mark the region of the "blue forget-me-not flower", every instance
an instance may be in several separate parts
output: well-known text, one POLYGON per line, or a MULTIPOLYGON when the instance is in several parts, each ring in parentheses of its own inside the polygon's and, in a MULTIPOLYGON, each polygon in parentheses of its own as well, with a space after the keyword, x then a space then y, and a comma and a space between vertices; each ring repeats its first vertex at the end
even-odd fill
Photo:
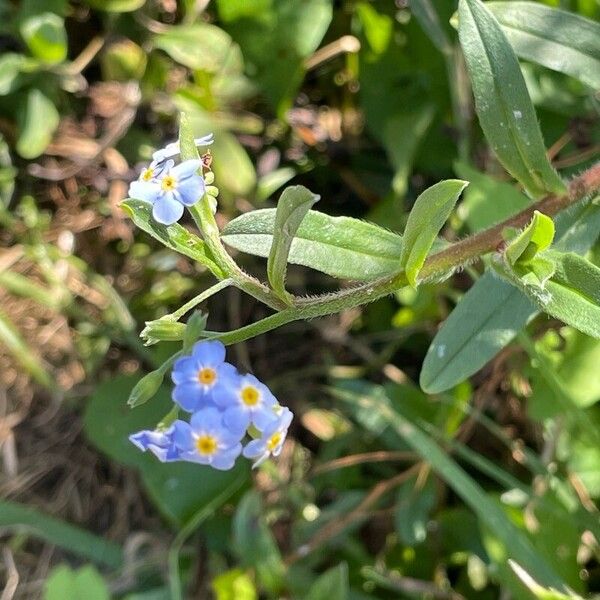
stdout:
POLYGON ((184 421, 176 421, 169 427, 163 430, 144 430, 131 435, 129 439, 134 445, 144 452, 149 450, 162 462, 171 462, 180 458, 180 451, 176 446, 173 438, 176 431, 184 421))
POLYGON ((142 173, 142 179, 131 183, 128 196, 151 203, 153 207, 152 211, 153 217, 157 222, 167 225, 173 224, 180 219, 184 211, 184 206, 192 206, 201 199, 205 192, 205 185, 203 177, 197 172, 201 165, 201 161, 197 159, 184 161, 175 167, 173 161, 168 161, 160 171, 159 175, 155 176, 156 167, 151 174, 142 173))
POLYGON ((277 401, 266 385, 262 384, 258 379, 251 374, 247 374, 225 381, 223 392, 215 397, 215 401, 225 412, 225 422, 233 429, 246 430, 251 423, 262 431, 266 425, 276 417, 274 410, 277 405, 277 401))
POLYGON ((230 384, 237 380, 238 374, 234 366, 225 362, 225 347, 220 341, 206 341, 195 344, 191 355, 180 358, 174 363, 172 377, 175 387, 172 393, 173 400, 182 408, 188 412, 194 412, 206 406, 215 406, 216 399, 226 385, 230 384))
POLYGON ((184 423, 176 431, 174 437, 177 447, 181 449, 180 459, 187 461, 210 465, 219 470, 226 470, 231 469, 242 450, 241 440, 245 432, 233 432, 224 424, 223 415, 218 409, 209 407, 200 410, 192 415, 190 424, 184 423))
POLYGON ((242 454, 247 458, 256 459, 253 465, 253 468, 258 466, 271 455, 278 456, 281 452, 287 433, 289 427, 293 418, 293 413, 286 407, 281 407, 279 414, 276 418, 268 423, 265 427, 260 438, 250 441, 245 447, 242 454))

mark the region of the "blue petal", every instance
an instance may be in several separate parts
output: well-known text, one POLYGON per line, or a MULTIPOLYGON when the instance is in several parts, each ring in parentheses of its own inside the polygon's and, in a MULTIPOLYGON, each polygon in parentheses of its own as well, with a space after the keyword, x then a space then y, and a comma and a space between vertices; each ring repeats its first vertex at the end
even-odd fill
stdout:
POLYGON ((179 200, 186 206, 191 206, 197 203, 201 199, 205 192, 205 186, 204 179, 199 176, 192 176, 180 181, 177 186, 177 190, 179 193, 179 200))
POLYGON ((172 381, 177 384, 184 383, 198 382, 197 377, 200 366, 197 360, 190 356, 185 356, 175 361, 172 373, 172 381))
POLYGON ((172 436, 173 442, 180 450, 185 451, 192 450, 194 447, 194 438, 192 429, 188 423, 180 420, 177 420, 175 424, 172 436))
POLYGON ((266 452, 268 452, 266 449, 266 443, 261 439, 251 440, 244 448, 243 451, 243 456, 251 459, 256 458, 266 452))
POLYGON ((160 185, 154 181, 135 181, 130 184, 128 192, 128 197, 151 203, 152 204, 159 198, 161 191, 160 185))
POLYGON ((192 356, 199 361, 202 365, 211 366, 216 366, 223 363, 226 354, 225 347, 220 341, 214 340, 212 341, 203 341, 195 344, 192 351, 192 356))
POLYGON ((198 138, 194 138, 194 142, 196 146, 204 146, 211 145, 214 141, 214 137, 213 133, 210 133, 205 136, 198 138))
POLYGON ((196 173, 202 164, 201 160, 197 159, 190 159, 182 162, 178 165, 173 168, 170 173, 176 178, 178 182, 180 182, 196 173))
POLYGON ((171 395, 173 400, 182 408, 188 412, 192 412, 199 409, 202 404, 210 401, 206 397, 201 386, 197 383, 183 383, 177 385, 174 387, 171 395))
POLYGON ((197 433, 203 431, 213 431, 218 432, 223 428, 222 415, 216 408, 210 407, 206 407, 194 413, 191 418, 190 423, 193 430, 197 433))
POLYGON ((183 215, 184 209, 183 205, 175 200, 172 194, 166 193, 155 201, 153 208, 153 217, 156 221, 165 225, 170 225, 178 221, 181 217, 183 215))
POLYGON ((277 417, 271 407, 265 407, 258 410, 252 411, 252 415, 251 419, 253 424, 262 432, 270 425, 274 423, 278 423, 277 417))
POLYGON ((247 429, 250 423, 250 414, 248 411, 244 411, 240 406, 234 406, 229 408, 224 412, 223 419, 224 424, 231 432, 243 434, 247 429))
POLYGON ((238 444, 232 448, 222 452, 215 454, 210 464, 214 468, 218 470, 227 470, 231 469, 234 465, 237 458, 240 454, 242 450, 241 444, 238 444))

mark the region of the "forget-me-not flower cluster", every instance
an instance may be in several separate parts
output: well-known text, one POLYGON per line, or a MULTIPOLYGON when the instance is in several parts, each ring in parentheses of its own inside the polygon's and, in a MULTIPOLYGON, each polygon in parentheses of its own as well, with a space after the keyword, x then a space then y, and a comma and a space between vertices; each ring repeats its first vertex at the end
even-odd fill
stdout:
POLYGON ((254 461, 256 467, 270 456, 279 456, 294 414, 286 407, 281 406, 266 385, 250 374, 240 374, 235 367, 225 361, 225 347, 219 341, 204 341, 196 343, 190 355, 179 358, 174 364, 172 378, 174 385, 172 398, 179 408, 191 414, 189 422, 178 419, 163 430, 141 431, 130 436, 130 441, 143 451, 149 450, 163 462, 186 461, 209 465, 222 471, 232 468, 240 454, 254 461), (254 438, 243 445, 248 436, 254 438))
MULTIPOLYGON (((171 225, 179 220, 183 214, 185 207, 192 206, 202 198, 206 190, 204 178, 199 173, 199 169, 202 164, 200 160, 187 160, 175 165, 173 158, 180 154, 179 142, 173 142, 153 154, 153 159, 149 166, 142 171, 138 180, 131 183, 128 192, 129 197, 141 200, 152 204, 152 215, 157 222, 167 225, 171 225)), ((206 146, 213 143, 213 136, 210 134, 201 138, 194 139, 196 146, 206 146)))

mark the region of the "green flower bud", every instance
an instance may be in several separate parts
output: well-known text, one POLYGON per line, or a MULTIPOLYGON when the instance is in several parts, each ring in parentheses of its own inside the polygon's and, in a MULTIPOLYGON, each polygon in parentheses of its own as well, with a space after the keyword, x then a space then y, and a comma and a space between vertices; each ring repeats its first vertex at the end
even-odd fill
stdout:
POLYGON ((167 316, 153 321, 146 322, 146 326, 142 331, 140 336, 145 342, 145 346, 153 345, 160 341, 178 341, 183 339, 186 325, 178 322, 171 317, 167 316))
POLYGON ((127 403, 132 409, 143 404, 152 398, 158 391, 164 379, 165 371, 163 368, 159 368, 143 377, 134 387, 129 396, 127 403))
POLYGON ((205 331, 207 322, 208 314, 201 311, 195 311, 188 320, 183 337, 183 350, 185 354, 190 351, 193 345, 198 339, 203 331, 205 331))

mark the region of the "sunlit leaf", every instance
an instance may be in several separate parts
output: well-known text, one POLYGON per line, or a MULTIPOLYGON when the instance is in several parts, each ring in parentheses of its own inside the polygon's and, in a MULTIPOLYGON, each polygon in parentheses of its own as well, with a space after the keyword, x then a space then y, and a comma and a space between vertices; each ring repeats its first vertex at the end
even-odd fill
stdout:
MULTIPOLYGON (((399 261, 402 245, 401 237, 375 225, 347 217, 334 217, 315 211, 309 211, 299 228, 292 242, 288 259, 290 263, 303 265, 339 278, 359 280, 368 280, 399 271, 399 261)), ((275 223, 275 209, 261 209, 244 214, 230 222, 223 231, 222 238, 225 243, 241 251, 258 256, 269 257, 275 223)))
POLYGON ((535 112, 532 104, 516 57, 498 22, 480 0, 461 0, 459 6, 459 34, 471 80, 479 119, 488 142, 503 165, 525 188, 534 197, 545 195, 550 192, 565 193, 565 185, 549 163, 535 112))
POLYGON ((600 24, 576 14, 534 2, 515 1, 507 2, 486 2, 486 7, 494 14, 516 53, 520 57, 571 76, 594 89, 600 89, 600 24))
POLYGON ((52 64, 61 62, 65 60, 67 56, 67 36, 64 24, 64 19, 52 12, 41 12, 30 16, 20 24, 20 32, 29 49, 34 56, 44 62, 52 64))
POLYGON ((205 246, 202 240, 177 223, 166 226, 155 221, 152 216, 152 206, 146 202, 130 198, 124 201, 121 206, 138 227, 162 243, 167 247, 204 265, 213 273, 220 274, 220 270, 207 255, 205 246))
POLYGON ((438 183, 425 190, 417 199, 414 206, 409 215, 403 239, 403 246, 400 261, 400 266, 405 269, 407 279, 411 285, 415 286, 418 274, 440 231, 452 211, 461 192, 469 183, 461 180, 446 180, 438 183))
POLYGON ((268 259, 267 268, 268 279, 274 291, 284 300, 288 297, 285 287, 285 282, 288 259, 292 242, 303 220, 312 206, 321 198, 303 186, 293 186, 285 189, 280 198, 277 206, 271 247, 268 259))

